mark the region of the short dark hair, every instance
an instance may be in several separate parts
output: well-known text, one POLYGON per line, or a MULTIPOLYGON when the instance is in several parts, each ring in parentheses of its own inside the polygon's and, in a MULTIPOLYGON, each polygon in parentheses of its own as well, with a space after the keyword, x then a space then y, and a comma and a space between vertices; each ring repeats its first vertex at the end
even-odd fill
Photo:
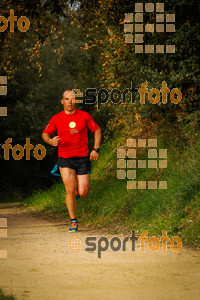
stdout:
POLYGON ((63 99, 64 93, 67 91, 72 92, 74 90, 72 89, 65 89, 67 90, 63 91, 62 95, 62 99, 63 99))

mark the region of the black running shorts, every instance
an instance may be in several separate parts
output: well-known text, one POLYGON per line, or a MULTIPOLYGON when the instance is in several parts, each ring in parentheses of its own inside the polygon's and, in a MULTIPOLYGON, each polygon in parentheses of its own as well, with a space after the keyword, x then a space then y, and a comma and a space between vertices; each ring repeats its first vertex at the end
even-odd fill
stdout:
POLYGON ((91 163, 89 159, 89 156, 85 156, 87 157, 82 157, 66 158, 58 157, 58 159, 57 163, 59 167, 64 168, 70 168, 75 170, 77 175, 80 175, 89 174, 91 170, 91 163))

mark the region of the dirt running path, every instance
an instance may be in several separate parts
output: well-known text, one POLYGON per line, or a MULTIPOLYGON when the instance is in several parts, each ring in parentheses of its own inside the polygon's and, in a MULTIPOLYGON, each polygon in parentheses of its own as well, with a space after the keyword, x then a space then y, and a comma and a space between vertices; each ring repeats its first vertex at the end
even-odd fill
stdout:
MULTIPOLYGON (((127 242, 127 252, 109 250, 103 253, 101 259, 97 258, 97 252, 90 253, 85 251, 73 251, 68 244, 72 237, 79 237, 84 241, 89 234, 98 238, 105 236, 110 240, 113 235, 98 231, 92 231, 82 228, 78 234, 67 233, 68 227, 64 221, 51 221, 32 216, 18 207, 0 208, 0 218, 7 218, 8 224, 8 238, 1 238, 0 249, 7 249, 8 253, 7 259, 0 259, 0 286, 7 293, 11 293, 18 299, 31 299, 38 300, 42 299, 55 300, 70 299, 87 300, 94 299, 127 300, 131 299, 138 300, 148 299, 191 300, 199 298, 200 290, 200 251, 182 248, 179 253, 173 253, 170 249, 165 253, 160 252, 153 253, 149 251, 141 253, 139 249, 139 243, 136 243, 136 252, 131 252, 131 241, 127 242)), ((118 235, 122 240, 125 236, 118 235)))

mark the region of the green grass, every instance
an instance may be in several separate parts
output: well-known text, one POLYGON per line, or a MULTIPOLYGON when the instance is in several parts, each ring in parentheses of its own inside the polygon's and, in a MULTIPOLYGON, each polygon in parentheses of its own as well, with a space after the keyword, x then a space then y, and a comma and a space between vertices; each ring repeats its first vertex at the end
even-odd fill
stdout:
POLYGON ((0 291, 0 300, 14 300, 16 299, 12 296, 5 295, 3 291, 2 290, 1 288, 0 291))
MULTIPOLYGON (((110 143, 102 147, 101 154, 99 160, 93 163, 93 173, 91 176, 91 182, 89 194, 85 199, 81 198, 78 202, 77 211, 77 216, 83 223, 90 223, 94 225, 105 226, 115 226, 117 230, 121 229, 142 231, 147 230, 150 235, 161 235, 163 230, 167 230, 168 235, 172 236, 176 235, 182 238, 182 241, 191 245, 200 245, 200 179, 200 139, 195 144, 188 146, 174 146, 172 142, 167 145, 161 141, 158 148, 168 147, 168 168, 156 172, 156 169, 145 169, 137 170, 137 179, 142 180, 168 180, 168 190, 127 190, 126 185, 126 180, 120 180, 116 178, 116 148, 124 146, 124 136, 117 136, 110 143)), ((65 204, 65 189, 59 178, 60 183, 53 186, 50 190, 37 192, 27 200, 28 206, 34 206, 36 209, 50 211, 57 214, 68 213, 65 204)), ((140 158, 147 159, 147 151, 140 152, 140 158)))

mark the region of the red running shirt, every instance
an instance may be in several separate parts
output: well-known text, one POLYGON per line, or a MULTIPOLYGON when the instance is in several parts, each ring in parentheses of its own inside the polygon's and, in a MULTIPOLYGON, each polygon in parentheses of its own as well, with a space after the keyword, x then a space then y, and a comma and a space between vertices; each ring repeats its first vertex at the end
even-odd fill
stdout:
POLYGON ((58 156, 63 158, 82 157, 88 156, 89 151, 88 146, 88 142, 87 127, 92 132, 96 131, 99 127, 97 123, 93 119, 90 114, 84 111, 75 108, 75 114, 66 114, 64 110, 61 112, 53 116, 50 120, 43 132, 51 135, 57 131, 57 134, 60 138, 58 145, 58 156))

